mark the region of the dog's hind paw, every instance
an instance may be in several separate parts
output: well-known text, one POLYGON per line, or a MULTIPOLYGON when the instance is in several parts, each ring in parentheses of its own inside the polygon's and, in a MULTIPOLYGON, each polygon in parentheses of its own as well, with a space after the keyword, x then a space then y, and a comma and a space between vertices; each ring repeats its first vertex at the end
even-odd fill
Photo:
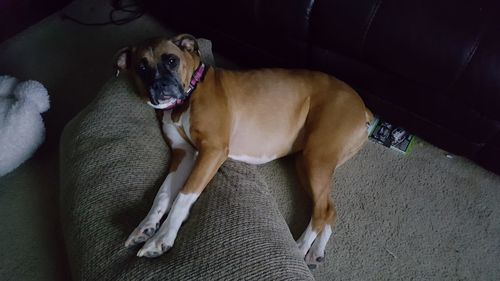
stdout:
POLYGON ((148 224, 142 225, 142 222, 130 235, 126 241, 125 243, 125 247, 129 248, 144 242, 146 241, 153 236, 156 232, 159 226, 159 224, 154 225, 152 224, 148 224))
POLYGON ((305 257, 304 259, 306 263, 310 270, 315 270, 320 264, 324 262, 325 258, 325 256, 323 252, 321 255, 319 255, 313 251, 309 251, 305 257))
MULTIPOLYGON (((304 257, 304 259, 310 270, 315 270, 321 264, 325 261, 325 251, 326 245, 332 234, 332 230, 330 225, 326 225, 320 233, 314 240, 311 246, 307 251, 304 257)), ((299 248, 303 253, 303 247, 301 248, 299 243, 299 248)), ((300 238, 299 241, 303 241, 300 238)))

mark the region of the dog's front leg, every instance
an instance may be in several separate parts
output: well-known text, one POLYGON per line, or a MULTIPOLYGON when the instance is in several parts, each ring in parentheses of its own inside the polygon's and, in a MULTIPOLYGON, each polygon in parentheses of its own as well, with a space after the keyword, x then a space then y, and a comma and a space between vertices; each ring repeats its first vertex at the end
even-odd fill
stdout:
POLYGON ((172 142, 171 145, 172 154, 169 173, 159 190, 154 200, 152 207, 147 215, 129 236, 125 243, 125 247, 130 247, 144 242, 154 235, 158 228, 161 220, 165 213, 169 211, 179 191, 183 186, 192 170, 196 159, 196 150, 189 144, 180 140, 176 142, 174 137, 172 142))
POLYGON ((184 186, 180 191, 172 206, 171 210, 158 232, 150 239, 149 239, 138 253, 137 256, 156 257, 169 250, 173 245, 182 223, 187 219, 190 209, 206 186, 213 177, 219 168, 226 159, 228 154, 227 149, 211 146, 200 148, 199 154, 197 158, 193 169, 184 186))

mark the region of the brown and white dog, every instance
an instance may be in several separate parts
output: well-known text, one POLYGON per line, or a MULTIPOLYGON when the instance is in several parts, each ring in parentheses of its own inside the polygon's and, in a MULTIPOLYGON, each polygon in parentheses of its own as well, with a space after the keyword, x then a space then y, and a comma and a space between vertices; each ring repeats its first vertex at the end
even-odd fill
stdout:
POLYGON ((367 140, 367 124, 374 118, 356 92, 346 84, 326 74, 304 70, 269 69, 246 71, 232 71, 207 67, 201 60, 196 39, 192 35, 183 34, 170 39, 154 39, 118 51, 116 67, 130 74, 138 90, 152 107, 163 111, 163 123, 162 127, 172 151, 170 171, 156 196, 150 212, 130 235, 124 246, 129 247, 145 242, 137 256, 156 257, 171 249, 183 221, 187 219, 191 207, 225 160, 229 158, 253 164, 262 164, 296 152, 296 166, 301 184, 306 190, 314 204, 309 224, 297 242, 298 247, 309 265, 313 267, 324 259, 324 251, 336 221, 336 210, 330 195, 330 187, 334 170, 355 154, 367 140), (166 219, 160 227, 160 219, 168 212, 166 219))

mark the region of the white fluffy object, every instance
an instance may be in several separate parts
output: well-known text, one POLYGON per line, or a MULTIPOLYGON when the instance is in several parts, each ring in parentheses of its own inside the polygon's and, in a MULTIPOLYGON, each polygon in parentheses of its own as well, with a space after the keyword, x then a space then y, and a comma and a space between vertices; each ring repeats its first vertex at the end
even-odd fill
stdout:
POLYGON ((49 109, 49 97, 46 88, 40 83, 36 81, 32 81, 18 82, 16 78, 8 76, 0 76, 0 177, 8 173, 16 168, 33 155, 36 150, 45 139, 45 129, 41 114, 49 109))

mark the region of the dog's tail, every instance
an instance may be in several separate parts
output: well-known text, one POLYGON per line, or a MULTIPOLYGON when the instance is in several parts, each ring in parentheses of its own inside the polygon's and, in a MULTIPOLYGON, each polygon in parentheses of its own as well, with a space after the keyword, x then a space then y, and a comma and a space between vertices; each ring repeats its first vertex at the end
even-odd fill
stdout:
POLYGON ((368 124, 372 124, 370 123, 374 120, 374 116, 373 114, 369 109, 365 107, 365 113, 366 123, 368 124))
POLYGON ((368 135, 370 135, 373 130, 375 124, 375 119, 373 114, 369 109, 365 107, 365 111, 366 127, 368 135))

